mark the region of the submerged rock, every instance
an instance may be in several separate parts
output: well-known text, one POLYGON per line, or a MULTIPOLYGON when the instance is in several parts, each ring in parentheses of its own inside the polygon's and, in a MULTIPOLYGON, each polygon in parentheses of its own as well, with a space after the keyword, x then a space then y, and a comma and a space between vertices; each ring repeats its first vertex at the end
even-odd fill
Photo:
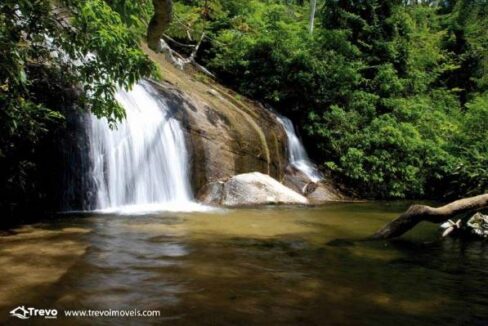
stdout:
POLYGON ((472 233, 476 235, 484 238, 488 238, 488 215, 484 215, 480 213, 477 213, 474 215, 468 220, 467 225, 471 230, 472 233))
POLYGON ((442 237, 451 236, 465 236, 470 237, 474 236, 477 237, 488 238, 488 215, 484 215, 478 212, 471 217, 467 222, 459 219, 458 221, 449 220, 440 225, 440 227, 443 231, 442 237))
POLYGON ((231 207, 240 206, 247 206, 269 204, 308 204, 308 199, 280 183, 276 180, 269 176, 258 172, 244 174, 237 175, 224 181, 213 182, 205 186, 199 194, 198 198, 202 203, 212 205, 219 205, 231 207))

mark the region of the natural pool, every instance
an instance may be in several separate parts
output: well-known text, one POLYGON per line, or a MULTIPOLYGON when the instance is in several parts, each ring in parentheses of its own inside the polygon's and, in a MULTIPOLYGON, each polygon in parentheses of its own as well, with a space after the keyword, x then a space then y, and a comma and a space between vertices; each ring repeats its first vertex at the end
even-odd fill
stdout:
POLYGON ((148 215, 130 215, 88 214, 63 216, 47 223, 21 227, 0 237, 0 324, 17 322, 7 312, 19 305, 59 309, 122 309, 161 310, 161 317, 128 319, 108 318, 86 319, 29 320, 30 323, 103 325, 140 324, 223 325, 276 324, 339 325, 485 325, 488 321, 488 245, 483 242, 465 242, 454 239, 439 240, 439 233, 434 225, 422 225, 400 240, 389 242, 360 241, 406 208, 408 203, 377 203, 334 204, 318 207, 269 207, 249 209, 221 210, 198 213, 156 213, 148 215))

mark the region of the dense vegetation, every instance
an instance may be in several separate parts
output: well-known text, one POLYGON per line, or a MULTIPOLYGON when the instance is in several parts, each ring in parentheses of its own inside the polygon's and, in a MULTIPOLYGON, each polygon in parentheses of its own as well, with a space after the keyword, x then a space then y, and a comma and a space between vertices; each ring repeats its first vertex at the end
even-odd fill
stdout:
POLYGON ((488 191, 488 149, 487 144, 488 88, 488 1, 425 1, 373 0, 366 1, 336 0, 319 1, 314 34, 309 32, 309 1, 271 1, 203 0, 176 2, 176 19, 169 34, 184 42, 188 30, 196 40, 203 29, 208 33, 205 49, 200 55, 200 60, 217 74, 222 81, 249 96, 266 102, 294 119, 301 131, 311 155, 336 178, 364 196, 376 198, 435 198, 480 193, 488 191))
MULTIPOLYGON (((180 52, 191 51, 181 43, 195 44, 205 31, 205 35, 197 60, 216 74, 219 80, 244 94, 267 103, 295 121, 313 158, 338 181, 348 186, 360 195, 375 198, 397 198, 462 196, 488 191, 488 74, 488 1, 318 0, 314 33, 309 27, 310 3, 304 0, 177 0, 173 23, 167 32, 169 44, 180 52)), ((113 99, 116 87, 129 87, 140 78, 155 73, 153 65, 138 47, 153 9, 151 1, 99 0, 57 0, 19 1, 5 0, 0 5, 0 172, 0 206, 13 208, 44 199, 38 183, 39 159, 44 154, 37 144, 46 137, 52 137, 52 131, 63 126, 66 108, 90 110, 115 122, 125 114, 113 99)))

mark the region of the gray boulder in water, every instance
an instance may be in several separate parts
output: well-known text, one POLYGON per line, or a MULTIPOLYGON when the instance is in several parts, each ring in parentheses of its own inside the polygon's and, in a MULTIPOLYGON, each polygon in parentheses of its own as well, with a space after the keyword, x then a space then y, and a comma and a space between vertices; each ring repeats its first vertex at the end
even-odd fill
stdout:
POLYGON ((258 172, 237 175, 224 181, 213 182, 205 186, 200 192, 198 196, 199 200, 204 204, 225 206, 229 207, 248 206, 270 204, 308 204, 307 198, 290 189, 269 176, 258 172))
POLYGON ((449 235, 464 234, 468 233, 468 234, 477 236, 479 237, 488 238, 488 215, 484 215, 480 213, 476 213, 465 223, 462 222, 462 220, 452 221, 454 220, 449 220, 439 226, 444 230, 442 236, 445 237, 449 235))
POLYGON ((468 221, 467 224, 468 228, 470 228, 472 233, 476 235, 480 236, 484 238, 488 238, 488 215, 484 215, 480 213, 477 213, 471 217, 468 221))

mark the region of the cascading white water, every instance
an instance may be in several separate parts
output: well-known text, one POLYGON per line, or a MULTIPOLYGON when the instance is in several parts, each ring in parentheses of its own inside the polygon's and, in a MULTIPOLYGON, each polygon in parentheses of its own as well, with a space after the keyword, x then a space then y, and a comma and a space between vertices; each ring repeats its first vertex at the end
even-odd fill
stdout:
POLYGON ((316 182, 320 181, 323 177, 323 176, 313 163, 310 160, 303 145, 299 139, 296 133, 295 129, 291 120, 281 115, 277 115, 277 119, 281 124, 286 132, 288 143, 289 160, 291 165, 292 165, 309 177, 311 181, 316 182))
POLYGON ((92 115, 90 136, 91 148, 91 156, 93 160, 93 175, 97 190, 97 209, 122 211, 175 210, 181 211, 192 210, 198 205, 192 202, 193 198, 189 182, 188 169, 188 154, 186 147, 184 135, 179 122, 172 117, 169 108, 163 99, 151 93, 152 87, 149 83, 144 81, 137 84, 130 92, 118 91, 116 98, 126 111, 126 119, 117 124, 115 128, 111 129, 106 119, 99 119, 92 115))

